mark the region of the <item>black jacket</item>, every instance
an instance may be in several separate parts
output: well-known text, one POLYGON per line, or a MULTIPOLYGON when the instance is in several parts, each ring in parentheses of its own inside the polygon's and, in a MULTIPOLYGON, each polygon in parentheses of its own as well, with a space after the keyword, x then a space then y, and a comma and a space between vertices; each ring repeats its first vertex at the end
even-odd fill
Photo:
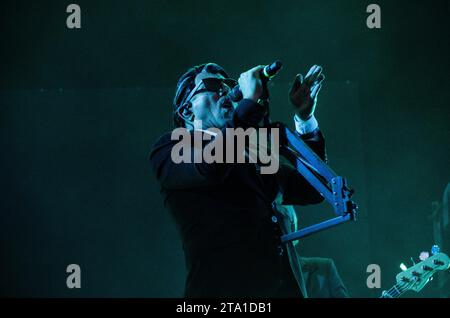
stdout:
MULTIPOLYGON (((273 217, 272 202, 279 191, 283 192, 284 204, 303 205, 322 202, 323 197, 318 193, 294 170, 286 165, 280 165, 279 173, 272 175, 263 175, 258 172, 258 166, 252 163, 238 164, 212 163, 185 163, 175 164, 171 158, 171 150, 178 140, 171 140, 171 132, 160 137, 153 147, 150 157, 153 170, 160 185, 164 203, 171 213, 176 223, 183 244, 188 272, 185 297, 249 296, 286 296, 286 290, 292 287, 293 276, 286 259, 286 253, 282 253, 279 242, 280 230, 273 217)), ((227 122, 227 127, 255 127, 262 119, 264 111, 261 105, 245 99, 239 103, 232 120, 227 122)), ((302 137, 313 150, 324 159, 325 153, 323 136, 318 129, 302 137)), ((294 296, 301 296, 296 285, 294 296)))

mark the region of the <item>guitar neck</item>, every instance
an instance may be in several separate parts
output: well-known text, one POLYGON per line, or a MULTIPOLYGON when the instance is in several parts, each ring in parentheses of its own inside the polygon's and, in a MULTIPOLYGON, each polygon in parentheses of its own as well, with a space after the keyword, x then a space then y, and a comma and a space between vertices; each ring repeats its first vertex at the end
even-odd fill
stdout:
POLYGON ((403 289, 397 282, 392 288, 387 291, 383 291, 381 296, 379 297, 382 298, 397 298, 401 296, 405 291, 404 287, 403 289))

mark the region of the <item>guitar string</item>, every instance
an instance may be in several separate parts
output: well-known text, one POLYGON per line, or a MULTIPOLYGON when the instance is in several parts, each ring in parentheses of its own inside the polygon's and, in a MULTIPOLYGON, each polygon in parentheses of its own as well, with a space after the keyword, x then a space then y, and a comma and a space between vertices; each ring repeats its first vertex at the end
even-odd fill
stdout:
POLYGON ((391 289, 386 292, 390 295, 388 296, 395 297, 396 297, 400 295, 401 294, 397 291, 400 289, 396 289, 395 284, 391 289), (397 294, 396 296, 394 293, 394 292, 397 294))
POLYGON ((398 283, 397 283, 389 290, 387 292, 391 297, 393 292, 394 292, 398 295, 395 296, 399 296, 406 290, 407 286, 412 284, 412 282, 408 283, 402 286, 398 286, 398 283))

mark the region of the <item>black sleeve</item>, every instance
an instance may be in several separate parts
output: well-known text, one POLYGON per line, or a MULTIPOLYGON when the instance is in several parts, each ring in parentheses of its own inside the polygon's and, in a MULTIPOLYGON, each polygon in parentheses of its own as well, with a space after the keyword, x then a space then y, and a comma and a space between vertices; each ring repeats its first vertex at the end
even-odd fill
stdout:
MULTIPOLYGON (((163 188, 170 189, 181 189, 201 186, 205 186, 219 182, 225 178, 232 168, 233 164, 221 163, 207 163, 203 161, 199 163, 194 163, 194 147, 190 148, 190 156, 191 160, 187 163, 176 163, 171 159, 172 148, 180 141, 176 140, 171 140, 171 132, 160 138, 154 145, 150 155, 150 161, 156 178, 163 188)), ((232 119, 227 122, 225 127, 221 130, 223 138, 227 137, 224 129, 241 127, 242 128, 256 127, 263 117, 265 112, 264 107, 254 101, 247 99, 243 99, 239 104, 235 111, 232 119)), ((214 141, 214 137, 210 141, 201 143, 202 149, 210 142, 214 141)), ((198 133, 202 132, 190 132, 192 139, 198 133)), ((226 146, 226 140, 223 140, 223 145, 226 146)))
MULTIPOLYGON (((291 165, 281 164, 279 173, 277 175, 283 196, 283 204, 288 205, 301 205, 316 204, 323 201, 324 197, 310 185, 308 181, 291 165)), ((318 128, 309 134, 299 135, 305 143, 323 160, 326 161, 325 141, 323 135, 318 128)))

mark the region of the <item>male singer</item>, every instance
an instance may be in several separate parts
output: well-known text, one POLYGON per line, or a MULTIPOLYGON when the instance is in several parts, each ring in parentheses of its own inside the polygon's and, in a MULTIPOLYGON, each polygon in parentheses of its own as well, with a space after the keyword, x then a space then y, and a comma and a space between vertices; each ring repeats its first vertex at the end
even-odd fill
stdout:
MULTIPOLYGON (((307 297, 301 271, 292 270, 288 254, 280 241, 280 227, 271 206, 278 193, 283 193, 283 204, 301 205, 316 204, 323 201, 323 197, 296 171, 287 165, 281 165, 276 174, 261 174, 257 163, 236 164, 213 162, 174 163, 171 156, 172 148, 178 141, 172 139, 170 131, 159 138, 153 147, 150 157, 152 168, 160 186, 165 205, 172 214, 182 240, 188 274, 185 287, 185 297, 307 297)), ((237 82, 243 98, 237 103, 230 100, 228 94, 235 84, 223 68, 213 62, 192 67, 181 76, 178 82, 173 103, 174 127, 184 127, 192 134, 212 134, 207 128, 216 128, 223 131, 227 128, 240 128, 258 127, 266 112, 265 104, 260 102, 264 87, 261 79, 263 66, 257 66, 241 74, 237 82), (201 121, 201 128, 197 123, 201 121)), ((314 114, 317 99, 324 77, 321 66, 314 65, 305 76, 297 74, 289 93, 289 98, 293 108, 296 131, 307 144, 323 159, 325 158, 325 143, 314 114)), ((201 147, 209 145, 206 140, 201 147)))

